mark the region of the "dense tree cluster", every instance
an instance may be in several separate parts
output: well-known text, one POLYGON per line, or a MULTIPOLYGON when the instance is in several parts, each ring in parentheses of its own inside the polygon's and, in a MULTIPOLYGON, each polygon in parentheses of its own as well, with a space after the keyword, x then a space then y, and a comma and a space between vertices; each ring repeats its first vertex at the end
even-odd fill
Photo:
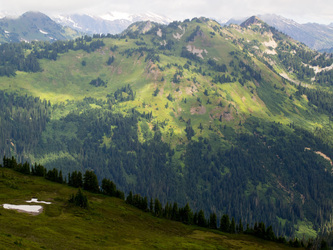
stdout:
POLYGON ((186 47, 183 47, 181 51, 181 52, 180 56, 184 58, 188 58, 187 59, 201 63, 202 61, 202 59, 195 54, 191 53, 193 52, 188 51, 186 47))
POLYGON ((107 61, 107 65, 111 65, 114 61, 114 56, 110 57, 109 58, 107 61))
POLYGON ((299 84, 297 88, 298 90, 295 95, 299 97, 302 95, 306 95, 310 103, 316 106, 320 110, 326 113, 331 116, 332 116, 333 112, 333 94, 327 91, 322 91, 320 90, 307 88, 300 85, 299 84))
POLYGON ((198 25, 194 31, 186 38, 186 42, 193 42, 196 36, 200 34, 201 31, 202 33, 200 26, 198 25))
POLYGON ((216 83, 226 83, 234 81, 236 79, 230 79, 232 78, 228 75, 224 74, 220 75, 215 75, 213 78, 213 82, 216 83))
POLYGON ((88 208, 89 206, 88 200, 86 196, 85 196, 80 188, 79 188, 78 192, 74 195, 74 194, 71 195, 68 201, 70 203, 74 204, 76 206, 83 208, 88 208))
POLYGON ((21 71, 30 72, 37 72, 41 70, 39 63, 36 56, 32 52, 26 56, 24 52, 27 49, 31 49, 32 45, 24 43, 12 43, 8 44, 0 44, 0 76, 15 76, 17 70, 21 71))
POLYGON ((224 73, 228 71, 227 66, 224 64, 218 64, 215 60, 211 59, 210 58, 207 62, 211 67, 214 71, 220 72, 224 73))
POLYGON ((333 86, 333 70, 325 70, 316 74, 315 79, 316 82, 324 86, 333 86))
POLYGON ((46 42, 34 42, 30 44, 24 42, 20 43, 0 44, 0 76, 15 76, 17 71, 33 72, 37 72, 42 70, 39 63, 38 59, 42 59, 57 60, 58 54, 67 52, 70 50, 83 50, 89 53, 94 51, 106 45, 104 43, 102 40, 98 40, 92 41, 92 38, 88 36, 83 36, 85 37, 78 38, 73 41, 56 41, 52 43, 46 42), (25 55, 25 50, 32 50, 29 54, 25 55))
MULTIPOLYGON (((241 75, 241 76, 238 80, 243 86, 245 81, 253 81, 251 80, 261 81, 262 77, 261 76, 261 71, 255 65, 250 58, 246 57, 245 56, 242 60, 240 57, 239 53, 233 51, 229 53, 229 54, 235 58, 231 62, 230 60, 229 66, 233 68, 234 72, 232 74, 233 76, 235 71, 236 76, 241 75)), ((223 80, 225 80, 225 76, 221 80, 223 84, 223 80)), ((219 77, 218 79, 217 77, 216 81, 220 81, 219 77)))
POLYGON ((273 126, 266 128, 264 134, 251 136, 245 135, 239 136, 232 149, 225 152, 212 153, 209 141, 192 142, 187 148, 185 162, 186 166, 196 166, 188 169, 185 179, 187 194, 194 199, 200 195, 196 206, 209 210, 206 202, 200 202, 209 198, 215 200, 216 208, 240 219, 246 223, 253 223, 253 220, 271 223, 275 231, 281 234, 291 235, 295 232, 293 225, 296 219, 307 217, 316 222, 316 229, 324 226, 321 222, 327 220, 332 211, 331 207, 326 205, 332 203, 328 195, 333 191, 330 183, 332 176, 325 171, 316 154, 303 151, 307 144, 331 156, 329 148, 316 139, 310 134, 296 128, 293 134, 287 133, 278 125, 273 126), (281 192, 279 185, 291 188, 294 193, 305 195, 305 203, 297 199, 291 203, 287 203, 286 193, 281 192), (265 193, 259 194, 256 188, 266 182, 270 186, 265 193), (284 227, 276 220, 276 215, 289 221, 284 227), (210 183, 214 184, 211 189, 200 188, 210 183), (307 182, 298 173, 306 173, 307 182), (267 198, 272 196, 276 197, 274 202, 267 198), (296 187, 291 187, 290 183, 298 183, 296 187), (272 180, 276 182, 276 186, 269 184, 272 180), (283 179, 277 179, 273 176, 283 176, 283 179), (314 202, 318 205, 318 209, 314 209, 314 202), (242 218, 238 218, 239 213, 243 214, 242 218), (275 138, 274 141, 268 138, 275 138))
MULTIPOLYGON (((101 189, 96 175, 93 171, 86 170, 83 176, 80 171, 75 171, 71 173, 68 173, 68 180, 63 179, 62 173, 61 169, 60 172, 56 167, 48 171, 45 167, 39 164, 31 165, 27 162, 23 163, 17 163, 16 158, 12 157, 11 158, 4 156, 3 159, 3 163, 0 167, 8 168, 24 174, 38 176, 42 177, 53 182, 57 182, 62 184, 66 183, 70 186, 78 188, 82 188, 87 191, 95 193, 102 193, 109 196, 113 197, 117 197, 124 200, 124 193, 116 188, 116 185, 111 181, 105 178, 102 180, 102 184, 101 189)), ((71 200, 75 203, 76 196, 82 194, 78 194, 82 191, 79 190, 79 193, 76 195, 71 196, 71 200)))
POLYGON ((95 86, 95 87, 99 87, 104 86, 102 87, 107 87, 107 82, 104 81, 99 77, 96 79, 91 80, 89 84, 95 86))
POLYGON ((113 197, 117 197, 121 199, 124 199, 124 193, 116 188, 116 186, 114 182, 109 180, 105 178, 102 180, 102 184, 101 189, 103 194, 113 197))
POLYGON ((16 94, 0 91, 0 124, 1 122, 0 131, 0 153, 3 154, 10 155, 10 148, 18 155, 20 161, 25 160, 20 156, 23 156, 25 152, 32 150, 39 141, 49 119, 50 113, 50 102, 44 101, 37 98, 25 95, 24 97, 16 94))
POLYGON ((230 219, 226 213, 221 217, 219 226, 217 222, 217 216, 214 211, 210 214, 209 219, 206 218, 203 210, 202 209, 198 212, 193 213, 193 212, 188 203, 183 207, 179 208, 176 202, 172 204, 167 202, 164 208, 162 204, 158 199, 150 199, 150 204, 148 204, 148 198, 137 194, 133 195, 132 191, 130 191, 126 199, 126 203, 134 206, 146 212, 150 212, 157 217, 162 217, 167 219, 181 222, 188 225, 196 225, 200 227, 213 229, 232 234, 249 234, 270 241, 274 241, 280 243, 289 244, 289 246, 298 248, 299 247, 312 246, 312 241, 305 242, 305 240, 300 240, 296 238, 294 240, 290 239, 288 243, 285 236, 276 236, 271 225, 267 229, 264 222, 255 222, 253 227, 250 227, 248 223, 245 230, 241 220, 237 224, 234 218, 230 219))
POLYGON ((108 101, 113 104, 127 101, 134 100, 135 98, 136 93, 133 90, 131 86, 131 85, 128 84, 123 87, 118 89, 113 93, 107 95, 108 101))
POLYGON ((71 186, 79 188, 82 188, 83 186, 83 177, 81 172, 79 171, 75 171, 71 173, 68 173, 68 185, 71 186))
POLYGON ((58 171, 58 169, 54 168, 52 170, 48 170, 45 175, 45 177, 46 179, 54 182, 63 183, 64 179, 63 181, 62 170, 58 171))

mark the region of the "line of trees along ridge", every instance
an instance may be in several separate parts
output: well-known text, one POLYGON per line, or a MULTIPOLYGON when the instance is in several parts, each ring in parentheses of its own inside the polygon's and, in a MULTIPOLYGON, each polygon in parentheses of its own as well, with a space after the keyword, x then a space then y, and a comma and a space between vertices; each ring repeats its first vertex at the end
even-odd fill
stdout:
MULTIPOLYGON (((48 180, 62 184, 66 184, 79 189, 77 193, 70 196, 68 202, 85 209, 89 208, 89 203, 86 196, 82 193, 81 188, 92 193, 100 193, 109 196, 119 198, 126 201, 127 204, 134 206, 143 211, 153 214, 154 216, 181 222, 188 225, 193 225, 213 229, 232 234, 242 234, 240 233, 250 234, 266 240, 287 244, 293 247, 306 247, 312 248, 315 242, 311 239, 306 242, 296 238, 287 242, 285 236, 276 236, 273 230, 272 226, 266 227, 263 222, 256 223, 251 228, 248 223, 245 230, 241 220, 237 224, 234 218, 230 219, 229 215, 225 214, 221 217, 218 224, 217 216, 214 212, 210 214, 209 219, 207 219, 202 209, 198 212, 193 213, 188 203, 183 207, 178 207, 177 202, 171 203, 167 203, 164 207, 158 199, 151 198, 149 205, 147 196, 143 197, 138 194, 133 194, 131 190, 125 200, 124 193, 116 188, 116 185, 111 181, 105 178, 101 181, 103 185, 99 186, 97 177, 93 171, 87 170, 83 176, 79 170, 68 174, 68 180, 62 176, 62 172, 55 168, 47 171, 45 167, 36 163, 32 166, 27 162, 23 163, 18 163, 14 157, 8 158, 4 155, 3 160, 3 165, 0 164, 0 168, 8 168, 24 174, 43 177, 48 180)), ((321 243, 325 245, 326 241, 321 243)))

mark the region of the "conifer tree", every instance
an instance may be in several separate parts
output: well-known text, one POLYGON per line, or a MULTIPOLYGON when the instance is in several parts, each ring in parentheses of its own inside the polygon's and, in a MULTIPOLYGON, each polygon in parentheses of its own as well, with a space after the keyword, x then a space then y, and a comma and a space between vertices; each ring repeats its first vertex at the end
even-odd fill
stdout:
POLYGON ((188 224, 188 225, 192 223, 193 214, 190 208, 188 203, 187 203, 184 208, 183 211, 183 223, 188 224))
POLYGON ((151 197, 150 204, 150 212, 153 213, 154 212, 153 208, 154 204, 153 205, 153 200, 151 197))
POLYGON ((242 225, 242 221, 240 218, 238 226, 238 231, 236 232, 240 233, 243 233, 244 232, 243 223, 242 225))
POLYGON ((209 227, 213 229, 217 229, 217 217, 215 213, 216 212, 214 212, 210 214, 209 227))
POLYGON ((226 214, 225 214, 221 217, 220 226, 220 230, 224 232, 228 232, 230 227, 230 220, 228 215, 226 214))
POLYGON ((233 217, 230 225, 229 232, 233 234, 236 233, 236 226, 234 217, 233 217))
POLYGON ((172 210, 172 217, 171 215, 172 220, 174 220, 178 221, 179 219, 179 211, 177 202, 174 202, 172 210))
POLYGON ((160 217, 162 214, 162 206, 158 199, 156 197, 154 207, 154 212, 155 216, 160 217))
POLYGON ((129 193, 129 194, 126 199, 126 203, 131 204, 132 206, 133 202, 133 195, 131 190, 129 193))
POLYGON ((206 221, 204 213, 205 212, 201 209, 198 214, 198 226, 202 227, 206 227, 207 222, 206 221))
POLYGON ((97 177, 93 171, 91 171, 87 170, 84 175, 84 179, 83 188, 86 190, 97 193, 99 192, 99 188, 98 181, 97 177))

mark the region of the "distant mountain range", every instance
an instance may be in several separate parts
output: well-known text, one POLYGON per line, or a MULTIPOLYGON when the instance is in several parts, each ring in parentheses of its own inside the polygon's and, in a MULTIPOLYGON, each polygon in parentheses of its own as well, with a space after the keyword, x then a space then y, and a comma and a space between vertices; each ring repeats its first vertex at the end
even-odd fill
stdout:
MULTIPOLYGON (((17 18, 4 17, 6 13, 0 13, 0 42, 8 42, 31 41, 35 40, 50 41, 71 39, 86 34, 117 34, 122 32, 133 23, 140 21, 151 21, 162 24, 168 24, 173 20, 164 16, 149 12, 134 15, 126 13, 108 12, 102 15, 73 14, 71 15, 57 15, 49 17, 47 15, 37 12, 28 12, 17 18)), ((312 23, 300 24, 292 20, 273 14, 258 15, 258 17, 269 25, 299 41, 311 48, 323 52, 333 52, 333 23, 327 25, 312 23)), ((239 25, 248 18, 240 18, 238 19, 231 19, 224 23, 220 20, 221 25, 237 24, 239 25)))
POLYGON ((163 24, 167 24, 173 21, 167 17, 148 12, 142 14, 132 15, 125 13, 113 13, 109 12, 99 16, 95 16, 83 14, 63 15, 52 16, 53 20, 62 25, 70 27, 79 31, 84 32, 90 34, 106 34, 108 33, 113 34, 117 34, 123 31, 131 24, 138 21, 151 21, 163 24))
MULTIPOLYGON (((303 43, 309 47, 313 49, 321 51, 332 52, 333 46, 333 23, 326 25, 314 23, 299 24, 293 20, 285 18, 281 16, 272 14, 267 14, 265 15, 258 15, 258 17, 269 25, 286 34, 294 39, 299 41, 303 43)), ((237 24, 239 25, 247 19, 246 16, 245 18, 231 19, 225 23, 226 25, 233 24, 237 24)))
POLYGON ((0 19, 0 43, 5 42, 18 42, 25 41, 30 42, 36 40, 45 41, 67 40, 82 35, 78 31, 58 24, 46 15, 42 13, 38 12, 28 12, 16 18, 10 17, 5 17, 0 19))
MULTIPOLYGON (((146 21, 148 20, 163 24, 167 24, 173 21, 169 18, 149 12, 142 14, 136 15, 113 13, 110 12, 100 16, 93 16, 81 14, 67 15, 68 16, 62 15, 52 17, 56 22, 62 25, 71 27, 73 29, 90 34, 103 33, 107 33, 116 34, 121 32, 127 28, 131 24, 138 21, 146 21)), ((329 25, 325 25, 313 23, 300 24, 290 19, 284 18, 284 17, 272 14, 268 14, 266 15, 259 15, 258 17, 269 25, 288 35, 294 39, 304 43, 312 49, 330 52, 333 47, 333 22, 329 25)), ((225 23, 226 24, 234 23, 239 25, 248 18, 247 17, 239 19, 232 19, 225 23)))

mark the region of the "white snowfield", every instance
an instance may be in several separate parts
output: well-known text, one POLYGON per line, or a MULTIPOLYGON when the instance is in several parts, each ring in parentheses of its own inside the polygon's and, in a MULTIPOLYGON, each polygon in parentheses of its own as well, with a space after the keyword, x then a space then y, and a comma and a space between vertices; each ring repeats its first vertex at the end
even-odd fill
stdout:
MULTIPOLYGON (((7 204, 3 204, 4 209, 13 209, 18 211, 21 212, 36 214, 38 214, 42 213, 43 209, 43 206, 39 205, 17 205, 7 204)), ((30 200, 25 202, 30 203, 36 203, 51 204, 51 202, 42 201, 38 201, 38 199, 37 198, 33 198, 30 200)))
POLYGON ((38 214, 42 212, 43 208, 42 206, 38 205, 17 205, 7 204, 3 204, 3 207, 6 209, 12 209, 23 212, 30 213, 38 214))

